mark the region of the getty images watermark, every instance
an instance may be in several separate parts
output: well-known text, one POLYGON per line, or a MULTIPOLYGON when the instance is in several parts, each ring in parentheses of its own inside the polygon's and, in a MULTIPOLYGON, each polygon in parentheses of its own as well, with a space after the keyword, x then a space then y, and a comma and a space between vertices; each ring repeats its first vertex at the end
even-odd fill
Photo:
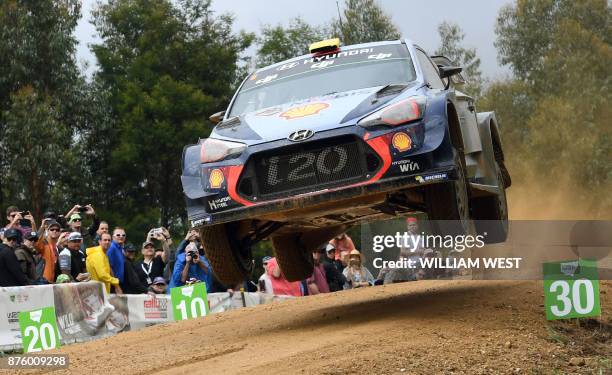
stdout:
POLYGON ((421 233, 417 234, 406 232, 396 232, 395 235, 373 235, 373 252, 382 253, 385 249, 400 248, 399 257, 395 260, 386 260, 381 257, 374 258, 372 262, 373 266, 378 269, 388 268, 393 269, 491 269, 519 269, 523 257, 484 257, 472 258, 461 253, 467 250, 484 248, 486 233, 479 235, 438 235, 421 233), (441 250, 448 250, 448 256, 442 256, 441 250))

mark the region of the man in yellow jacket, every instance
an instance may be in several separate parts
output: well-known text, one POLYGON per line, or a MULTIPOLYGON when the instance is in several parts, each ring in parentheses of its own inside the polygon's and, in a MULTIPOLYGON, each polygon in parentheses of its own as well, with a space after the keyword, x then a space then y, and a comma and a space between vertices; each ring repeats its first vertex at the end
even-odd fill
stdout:
POLYGON ((99 246, 88 248, 86 250, 87 257, 86 260, 86 266, 87 270, 90 275, 92 280, 99 281, 105 284, 106 292, 110 293, 112 285, 118 295, 123 293, 119 285, 119 280, 112 275, 108 257, 106 256, 106 252, 111 243, 111 236, 107 233, 103 233, 98 241, 99 246))

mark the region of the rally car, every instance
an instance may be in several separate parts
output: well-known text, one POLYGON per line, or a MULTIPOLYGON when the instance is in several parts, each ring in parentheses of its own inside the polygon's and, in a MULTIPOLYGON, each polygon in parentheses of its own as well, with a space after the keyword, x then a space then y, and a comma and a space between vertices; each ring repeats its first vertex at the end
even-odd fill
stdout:
POLYGON ((311 251, 349 227, 360 222, 400 217, 416 212, 424 212, 437 223, 437 231, 454 234, 486 231, 485 242, 503 242, 507 234, 507 211, 505 190, 511 183, 506 167, 495 113, 476 113, 472 98, 456 90, 455 86, 462 83, 461 69, 443 56, 430 57, 422 48, 408 40, 389 41, 340 47, 339 40, 333 39, 311 44, 310 53, 257 70, 246 78, 225 110, 210 117, 216 125, 209 137, 184 148, 181 177, 191 226, 199 230, 208 258, 217 277, 224 283, 231 284, 244 280, 253 268, 251 246, 262 239, 271 238, 279 264, 288 280, 303 280, 313 271, 311 251))

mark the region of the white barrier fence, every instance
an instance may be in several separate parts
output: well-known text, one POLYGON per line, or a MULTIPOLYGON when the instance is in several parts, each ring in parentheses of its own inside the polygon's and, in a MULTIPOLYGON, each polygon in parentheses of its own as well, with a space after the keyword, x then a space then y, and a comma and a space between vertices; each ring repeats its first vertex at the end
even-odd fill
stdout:
MULTIPOLYGON (((107 295, 99 282, 64 284, 0 288, 0 351, 19 350, 22 346, 22 342, 17 313, 51 306, 55 308, 57 322, 62 344, 81 342, 104 337, 127 331, 140 329, 152 325, 174 321, 173 312, 169 295, 107 295)), ((248 307, 290 297, 280 296, 258 293, 244 293, 236 292, 231 297, 229 293, 208 293, 209 313, 217 313, 241 307, 248 307)))

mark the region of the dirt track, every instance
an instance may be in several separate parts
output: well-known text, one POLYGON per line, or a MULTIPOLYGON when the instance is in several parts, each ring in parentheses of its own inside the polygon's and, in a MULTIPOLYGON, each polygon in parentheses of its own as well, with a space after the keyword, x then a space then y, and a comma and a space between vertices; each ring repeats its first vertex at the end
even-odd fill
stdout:
POLYGON ((70 355, 70 373, 90 374, 209 373, 289 374, 296 373, 330 374, 473 373, 551 373, 555 368, 562 372, 595 373, 612 371, 612 341, 610 328, 612 281, 601 281, 604 326, 592 322, 579 327, 574 322, 547 324, 543 312, 542 282, 522 281, 421 281, 310 297, 233 311, 196 320, 157 326, 89 343, 67 346, 59 351, 70 355), (587 362, 578 366, 570 365, 571 360, 587 362))

